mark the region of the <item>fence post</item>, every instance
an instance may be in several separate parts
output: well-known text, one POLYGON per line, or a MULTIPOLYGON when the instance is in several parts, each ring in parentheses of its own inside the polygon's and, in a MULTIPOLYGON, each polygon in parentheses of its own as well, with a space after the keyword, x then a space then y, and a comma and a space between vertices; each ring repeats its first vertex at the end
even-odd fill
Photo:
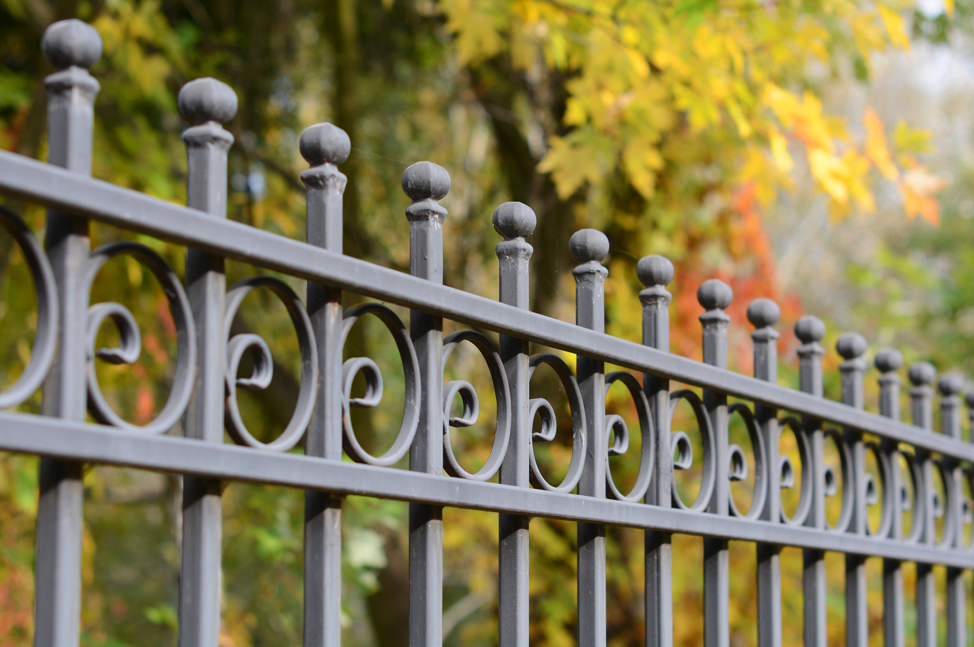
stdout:
MULTIPOLYGON (((845 554, 846 578, 846 645, 868 647, 868 613, 866 560, 862 555, 845 554)), ((864 408, 863 389, 863 375, 868 365, 861 357, 867 350, 867 340, 857 333, 844 333, 839 337, 835 349, 844 360, 840 365, 843 403, 858 409, 864 408)), ((842 486, 854 488, 852 503, 853 509, 849 532, 863 536, 867 534, 866 476, 865 469, 865 445, 861 433, 851 429, 844 429, 845 442, 849 445, 853 464, 852 469, 854 483, 842 486)))
MULTIPOLYGON (((83 482, 81 464, 42 459, 40 463, 36 545, 35 646, 75 647, 78 643, 81 585, 83 482)), ((76 421, 84 421, 86 412, 85 343, 85 325, 89 294, 84 285, 90 246, 88 220, 48 211, 45 245, 57 284, 60 310, 57 357, 44 386, 42 412, 46 415, 76 421)), ((78 20, 65 20, 49 25, 42 38, 42 50, 58 71, 46 77, 48 120, 49 163, 83 175, 90 175, 91 167, 94 100, 101 86, 86 70, 101 59, 102 42, 98 32, 91 26, 78 20)))
MULTIPOLYGON (((305 491, 304 647, 330 647, 341 643, 341 564, 342 498, 320 491, 305 491)), ((342 293, 340 289, 309 282, 307 286, 307 305, 317 345, 320 381, 313 416, 307 432, 305 454, 335 461, 342 461, 342 293)), ((350 154, 350 142, 346 133, 332 124, 323 123, 310 126, 302 133, 299 144, 300 152, 311 166, 299 176, 306 187, 306 237, 308 243, 338 254, 342 254, 343 194, 348 179, 337 168, 350 154)))
MULTIPOLYGON (((884 598, 884 647, 905 647, 904 611, 904 591, 902 567, 900 560, 884 559, 883 566, 884 598)), ((896 421, 900 421, 900 377, 896 373, 904 361, 900 352, 892 348, 881 350, 875 358, 875 366, 882 373, 879 378, 880 394, 880 414, 896 421)), ((894 540, 903 540, 901 506, 901 487, 898 446, 894 441, 884 440, 880 447, 886 456, 891 468, 889 484, 893 494, 893 506, 891 511, 893 515, 890 538, 894 540)))
MULTIPOLYGON (((916 563, 917 642, 917 647, 937 647, 936 589, 934 571, 930 564, 916 563)), ((932 431, 932 404, 933 390, 930 385, 936 377, 936 369, 926 361, 912 364, 908 373, 910 381, 914 385, 910 392, 911 399, 912 421, 914 425, 928 431, 932 431)), ((928 452, 917 448, 916 459, 920 467, 923 480, 923 490, 925 494, 923 528, 920 538, 921 543, 932 545, 936 543, 933 487, 934 483, 933 474, 934 465, 928 452)))
MULTIPOLYGON (((646 647, 670 647, 673 641, 672 580, 672 534, 648 530, 645 534, 646 606, 646 647)), ((642 343, 661 352, 669 353, 669 305, 673 296, 665 288, 674 278, 674 267, 667 258, 657 255, 643 257, 637 264, 637 276, 646 288, 638 294, 643 306, 643 321, 642 343)), ((656 439, 654 472, 646 497, 646 503, 663 508, 671 508, 673 470, 670 445, 669 380, 649 374, 643 374, 643 387, 651 407, 656 439)))
MULTIPOLYGON (((780 556, 781 547, 775 545, 758 543, 756 547, 757 566, 758 624, 758 647, 780 647, 782 639, 782 602, 780 556)), ((757 299, 750 304, 747 311, 747 317, 756 330, 752 333, 755 377, 773 384, 777 384, 777 341, 781 335, 773 328, 780 318, 780 307, 771 299, 757 299)), ((780 523, 780 500, 779 431, 776 409, 759 404, 755 406, 755 418, 762 434, 765 446, 768 492, 760 519, 775 524, 780 523)))
MULTIPOLYGON (((804 647, 827 647, 826 609, 826 580, 824 552, 816 549, 803 549, 803 560, 804 647)), ((795 324, 795 334, 802 343, 798 350, 800 366, 800 387, 802 391, 818 397, 823 396, 821 359, 824 351, 819 343, 825 334, 825 324, 815 316, 804 316, 795 324)), ((803 431, 809 439, 812 454, 809 468, 813 470, 812 505, 805 525, 824 531, 826 523, 824 497, 824 437, 820 421, 803 415, 802 422, 803 431)))
MULTIPOLYGON (((728 540, 705 536, 704 544, 704 647, 729 647, 729 565, 728 540)), ((699 318, 703 327, 703 362, 726 370, 727 364, 727 329, 731 318, 723 311, 732 301, 733 293, 730 287, 722 281, 711 279, 701 285, 697 293, 698 302, 707 311, 699 318)), ((713 429, 715 444, 715 484, 708 512, 724 517, 729 514, 730 483, 729 476, 729 423, 726 395, 708 390, 704 390, 704 401, 713 429)))
MULTIPOLYGON (((220 481, 183 477, 183 530, 181 554, 179 622, 180 647, 218 645, 220 629, 222 507, 220 481)), ((196 384, 185 418, 185 436, 214 444, 222 443, 224 430, 224 389, 226 333, 223 326, 225 294, 224 260, 189 248, 186 260, 186 279, 195 325, 198 346, 196 384)), ((235 117, 238 99, 230 86, 209 77, 188 82, 179 92, 178 105, 181 115, 192 124, 182 135, 188 158, 187 188, 188 206, 206 213, 200 217, 225 218, 227 193, 227 153, 235 138, 220 125, 235 117)))
MULTIPOLYGON (((529 518, 502 512, 499 516, 499 647, 527 647, 529 639, 529 518)), ((529 480, 532 422, 529 416, 529 382, 528 378, 529 342, 500 334, 500 355, 504 363, 508 379, 512 417, 509 445, 500 470, 499 483, 525 488, 529 487, 529 480)), ((532 234, 536 225, 536 214, 526 205, 516 202, 508 202, 498 206, 493 215, 493 226, 505 239, 495 247, 499 262, 500 302, 525 310, 529 308, 529 262, 534 248, 524 239, 532 234)))
MULTIPOLYGON (((579 522, 577 531, 578 559, 578 642, 581 647, 604 647, 606 643, 606 568, 605 525, 579 522)), ((578 495, 604 499, 606 486, 605 457, 606 446, 604 413, 605 401, 604 363, 579 355, 577 359, 576 374, 584 405, 588 436, 584 468, 578 488, 578 495)), ((576 324, 600 333, 604 333, 604 282, 609 271, 600 264, 609 252, 609 241, 603 233, 593 229, 583 229, 574 233, 569 242, 571 255, 579 264, 573 271, 576 284, 576 324)))
MULTIPOLYGON (((440 647, 442 643, 442 507, 409 503, 409 546, 410 598, 409 641, 410 647, 440 647)), ((430 162, 417 162, 403 172, 401 187, 413 203, 405 210, 410 226, 410 274, 438 284, 443 282, 443 224, 447 210, 437 203, 450 191, 450 176, 444 168, 430 162)), ((410 313, 410 332, 419 360, 423 395, 417 433, 410 450, 410 470, 441 476, 443 455, 442 388, 442 319, 413 309, 410 313)))
MULTIPOLYGON (((967 642, 966 599, 966 588, 963 569, 952 567, 946 568, 947 620, 947 647, 966 647, 967 642)), ((956 374, 947 374, 938 381, 938 388, 942 396, 940 404, 941 410, 941 432, 953 438, 961 440, 961 412, 962 402, 959 394, 964 390, 964 379, 956 374)), ((946 505, 952 506, 945 512, 954 519, 954 536, 945 538, 945 543, 952 548, 963 548, 963 524, 964 476, 961 465, 957 462, 944 458, 948 469, 949 482, 945 483, 948 493, 946 505)))

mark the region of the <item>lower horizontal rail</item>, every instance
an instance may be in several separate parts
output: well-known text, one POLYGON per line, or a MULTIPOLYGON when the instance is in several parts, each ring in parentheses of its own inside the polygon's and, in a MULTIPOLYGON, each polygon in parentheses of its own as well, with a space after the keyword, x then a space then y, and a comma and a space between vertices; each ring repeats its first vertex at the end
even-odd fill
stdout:
POLYGON ((127 467, 233 481, 267 484, 444 506, 593 523, 861 555, 974 569, 974 551, 935 548, 841 533, 662 508, 639 503, 629 503, 431 475, 405 470, 335 462, 294 454, 273 453, 230 445, 214 445, 180 437, 140 435, 107 427, 26 414, 0 413, 0 450, 71 461, 127 467))

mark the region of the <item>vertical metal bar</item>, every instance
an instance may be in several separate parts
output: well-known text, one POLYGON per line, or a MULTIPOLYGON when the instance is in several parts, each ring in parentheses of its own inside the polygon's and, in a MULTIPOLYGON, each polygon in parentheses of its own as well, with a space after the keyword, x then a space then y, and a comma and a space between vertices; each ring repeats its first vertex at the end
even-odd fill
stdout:
MULTIPOLYGON (((936 590, 934 573, 931 565, 918 563, 916 567, 917 641, 917 647, 936 647, 937 641, 936 610, 936 590)), ((913 386, 910 392, 911 398, 912 421, 914 425, 928 431, 932 431, 932 401, 933 391, 930 385, 936 377, 936 371, 932 365, 926 362, 920 362, 911 366, 908 374, 913 386)), ((928 452, 916 449, 916 459, 920 465, 923 478, 924 506, 923 529, 920 539, 922 543, 931 545, 936 542, 935 529, 933 464, 928 452)))
MULTIPOLYGON (((947 647, 966 647, 966 593, 963 569, 948 566, 946 576, 947 612, 947 647)), ((964 388, 964 378, 956 374, 947 374, 938 381, 938 388, 941 394, 941 433, 957 439, 961 440, 961 399, 959 395, 964 388)), ((949 482, 945 484, 948 489, 947 503, 950 507, 945 513, 955 520, 953 524, 954 536, 944 538, 947 545, 959 548, 963 545, 963 521, 964 475, 959 462, 945 459, 948 466, 948 474, 949 482)))
MULTIPOLYGON (((341 641, 341 564, 342 498, 323 492, 307 491, 305 495, 304 626, 304 647, 336 647, 341 641)), ((307 286, 307 305, 318 348, 320 382, 313 415, 307 434, 305 448, 306 455, 337 461, 342 461, 342 294, 340 289, 309 282, 307 286)), ((308 244, 342 254, 343 194, 348 179, 337 168, 350 154, 350 141, 346 133, 332 124, 324 123, 311 126, 302 133, 299 145, 301 154, 312 166, 300 175, 305 186, 307 211, 306 235, 308 244)))
MULTIPOLYGON (((411 503, 409 510, 410 617, 409 632, 411 647, 440 647, 442 640, 442 507, 411 503)), ((419 162, 408 167, 402 177, 402 188, 413 203, 405 210, 410 226, 410 273, 440 285, 443 280, 443 224, 447 211, 437 203, 448 193, 451 178, 445 169, 430 162, 419 162)), ((410 470, 441 476, 443 459, 442 382, 442 319, 419 311, 410 311, 410 330, 420 364, 422 399, 418 431, 410 451, 410 470)))
MULTIPOLYGON (((646 608, 646 647, 670 647, 673 641, 672 584, 672 534, 648 530, 645 534, 646 608)), ((665 288, 674 278, 674 268, 669 260, 659 255, 645 256, 637 263, 637 275, 646 288, 638 294, 643 306, 643 323, 642 344, 669 353, 669 306, 672 296, 665 288)), ((656 435, 654 474, 645 498, 647 504, 669 509, 672 503, 672 452, 670 447, 669 381, 650 374, 643 374, 643 386, 650 404, 656 435)))
MULTIPOLYGON (((218 644, 220 626, 222 507, 220 481, 183 477, 183 530, 180 573, 179 637, 181 647, 193 647, 218 644)), ((209 443, 222 443, 224 427, 224 389, 226 332, 223 325, 225 288, 224 260, 189 248, 186 261, 186 280, 195 323, 198 347, 196 385, 185 417, 185 436, 209 443)), ((179 92, 178 105, 181 115, 193 125, 182 134, 188 157, 188 205, 205 213, 205 217, 226 218, 227 152, 235 139, 220 125, 235 117, 238 98, 229 86, 210 77, 188 82, 179 92)))
MULTIPOLYGON (((75 647, 78 643, 80 617, 83 485, 81 464, 41 459, 40 464, 36 559, 35 646, 75 647)), ((57 358, 44 385, 42 410, 45 415, 84 422, 86 409, 85 349, 84 342, 88 292, 84 286, 85 268, 90 250, 87 220, 48 211, 45 245, 58 288, 60 314, 57 358)), ((78 19, 56 22, 47 28, 42 39, 44 53, 58 71, 45 78, 48 103, 49 163, 89 176, 91 167, 94 100, 101 86, 86 70, 101 58, 102 42, 96 30, 78 19)))
MULTIPOLYGON (((803 549, 804 647, 827 647, 826 591, 826 580, 824 551, 812 549, 803 549)), ((804 316, 795 324, 795 334, 802 343, 798 350, 800 365, 800 387, 802 391, 818 397, 823 396, 821 359, 824 351, 819 343, 825 334, 824 322, 813 316, 804 316)), ((803 416, 803 431, 809 438, 812 454, 811 465, 802 467, 813 470, 812 504, 806 525, 818 529, 824 529, 826 524, 824 497, 824 437, 820 421, 803 416)))
MULTIPOLYGON (((868 647, 868 613, 866 560, 864 556, 845 554, 846 574, 846 646, 868 647)), ((837 341, 836 350, 844 360, 840 365, 843 403, 859 409, 864 408, 863 389, 863 375, 867 365, 861 357, 867 349, 867 341, 858 333, 844 333, 837 341)), ((867 534, 866 476, 865 469, 865 446, 861 432, 845 429, 845 440, 851 450, 853 465, 852 471, 854 483, 842 486, 854 488, 852 503, 853 510, 848 532, 863 536, 867 534)))
MULTIPOLYGON (((757 563, 758 627, 758 647, 781 647, 782 637, 782 601, 780 555, 780 546, 768 544, 756 544, 757 563)), ((777 383, 777 341, 781 335, 773 328, 780 318, 780 307, 771 299, 757 299, 750 304, 747 311, 748 320, 757 328, 752 332, 755 377, 773 384, 777 383)), ((779 430, 776 409, 762 405, 755 405, 755 416, 764 440, 767 464, 767 498, 760 518, 770 523, 780 523, 780 499, 779 430)))
MULTIPOLYGON (((577 532, 578 552, 578 642, 581 647, 604 647, 606 643, 606 545, 605 526, 600 524, 579 523, 577 532)), ((605 394, 604 363, 578 355, 576 374, 585 409, 587 434, 587 449, 583 471, 578 488, 578 495, 604 499, 606 490, 605 455, 607 448, 605 434, 605 394)), ((573 271, 576 284, 576 322, 579 326, 604 333, 604 281, 609 272, 600 263, 609 253, 609 241, 603 233, 593 229, 582 229, 573 234, 569 242, 571 254, 579 264, 573 271)))
MULTIPOLYGON (((704 536, 704 647, 730 647, 729 593, 729 557, 727 540, 704 536)), ((731 318, 723 311, 732 301, 733 293, 730 287, 722 281, 711 279, 701 285, 697 294, 698 302, 707 311, 699 317, 703 327, 703 362, 726 369, 727 363, 727 329, 731 318)), ((726 517, 729 513, 730 482, 729 477, 729 421, 726 395, 705 389, 703 398, 713 429, 715 444, 715 482, 709 510, 713 514, 726 517)))
MULTIPOLYGON (((899 560, 884 559, 883 566, 884 600, 884 647, 905 647, 904 607, 904 590, 902 566, 899 560)), ((899 421, 900 417, 900 377, 895 373, 902 366, 903 360, 902 356, 896 349, 885 349, 876 354, 875 366, 882 373, 879 379, 880 393, 880 415, 899 421)), ((898 446, 895 442, 884 440, 881 448, 887 457, 891 468, 889 484, 893 495, 892 522, 890 538, 894 540, 903 540, 901 489, 898 446)))
MULTIPOLYGON (((499 647, 527 647, 529 640, 529 518, 501 513, 499 517, 499 647)), ((529 417, 529 386, 528 377, 529 345, 526 341, 500 334, 500 354, 504 363, 510 389, 512 424, 508 449, 500 470, 500 484, 529 488, 529 456, 533 421, 529 417)), ((528 206, 517 202, 509 202, 498 206, 493 215, 493 226, 505 239, 495 247, 499 262, 500 302, 522 309, 529 309, 529 262, 534 249, 524 239, 532 234, 536 225, 536 216, 528 206)))

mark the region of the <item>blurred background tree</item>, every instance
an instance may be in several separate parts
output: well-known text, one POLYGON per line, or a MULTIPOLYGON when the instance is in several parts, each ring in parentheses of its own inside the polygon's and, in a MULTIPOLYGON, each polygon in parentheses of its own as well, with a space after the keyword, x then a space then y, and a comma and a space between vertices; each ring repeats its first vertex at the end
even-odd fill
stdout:
MULTIPOLYGON (((294 238, 303 237, 303 205, 297 137, 309 124, 329 120, 349 132, 353 151, 345 165, 345 253, 405 271, 409 266, 400 172, 416 159, 435 160, 453 175, 445 233, 445 283, 492 298, 498 292, 490 213, 505 199, 527 202, 538 214, 532 263, 533 310, 573 321, 569 236, 577 227, 600 227, 610 238, 607 329, 635 341, 640 331, 635 261, 656 252, 674 260, 673 352, 700 358, 696 287, 714 275, 733 285, 731 367, 750 372, 747 303, 767 295, 783 304, 782 332, 807 311, 823 317, 834 331, 859 330, 877 345, 901 345, 908 359, 930 358, 944 368, 970 369, 974 338, 974 255, 962 244, 974 234, 974 201, 964 193, 972 164, 969 6, 900 0, 861 1, 645 0, 149 0, 4 0, 0 5, 0 147, 45 159, 45 76, 53 70, 40 54, 40 36, 51 21, 76 16, 93 23, 104 39, 105 57, 92 71, 103 86, 97 102, 94 176, 171 200, 183 202, 186 170, 175 93, 190 78, 214 75, 237 90, 241 108, 232 123, 230 218, 294 238)), ((175 644, 179 524, 179 479, 100 467, 87 475, 83 634, 85 645, 175 644)), ((225 494, 223 639, 226 645, 297 645, 301 642, 302 494, 290 490, 231 485, 225 494)), ((404 505, 349 498, 345 531, 345 645, 403 645, 408 608, 404 505)), ((93 297, 125 301, 140 317, 145 353, 134 368, 99 370, 118 410, 137 422, 150 420, 165 401, 175 344, 162 293, 135 265, 121 260, 106 267, 93 297)), ((448 645, 496 644, 496 517, 449 509, 446 514, 445 640, 448 645)), ((2 454, 0 474, 0 645, 30 644, 36 466, 32 459, 2 454)), ((532 522, 533 645, 574 643, 574 523, 532 522)), ((274 383, 244 403, 253 426, 270 438, 282 429, 294 407, 297 343, 282 308, 257 296, 234 326, 258 331, 270 341, 276 359, 274 383)), ((642 633, 642 534, 615 530, 610 536, 610 644, 636 644, 642 633)), ((3 379, 14 380, 28 354, 35 306, 24 266, 6 239, 0 239, 3 379)), ((398 426, 396 359, 378 333, 364 325, 350 339, 348 351, 378 358, 387 376, 387 403, 372 415, 355 418, 366 447, 380 449, 398 426)), ((679 538, 675 563, 675 638, 683 646, 702 642, 700 541, 679 538)), ((735 645, 755 641, 753 549, 735 545, 732 626, 735 645)), ((830 638, 842 641, 842 566, 830 564, 830 638)), ((789 618, 800 618, 800 556, 785 554, 789 618)), ((794 338, 787 331, 782 340, 782 382, 794 386, 794 338)), ((490 425, 466 439, 465 460, 483 461, 490 425)), ((146 239, 181 271, 184 251, 146 239)), ((27 205, 12 204, 40 231, 44 213, 27 205)), ((557 473, 569 448, 554 447, 548 461, 557 473)), ((125 234, 95 226, 96 244, 125 234)), ((879 588, 870 606, 881 642, 879 588)), ((612 408, 634 419, 624 400, 613 391, 612 408)), ((617 465, 622 481, 635 472, 631 457, 617 465)), ((787 644, 800 644, 799 626, 784 629, 787 644)), ((231 262, 231 280, 254 270, 231 262)), ((485 373, 469 361, 457 373, 485 373)), ((837 396, 834 370, 826 393, 837 396)), ((490 393, 482 374, 477 391, 490 393)))

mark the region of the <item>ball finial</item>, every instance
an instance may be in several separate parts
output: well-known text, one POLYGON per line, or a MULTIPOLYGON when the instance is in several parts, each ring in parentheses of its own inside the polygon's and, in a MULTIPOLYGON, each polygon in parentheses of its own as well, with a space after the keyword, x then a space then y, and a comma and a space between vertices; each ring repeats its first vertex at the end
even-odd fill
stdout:
POLYGON ((889 373, 897 371, 902 367, 903 361, 903 356, 899 351, 893 348, 886 348, 879 351, 876 356, 874 362, 876 368, 882 373, 889 373))
POLYGON ((908 376, 912 384, 916 386, 922 386, 931 384, 936 377, 936 370, 933 365, 928 362, 918 362, 909 367, 908 376))
POLYGON ((948 373, 941 377, 938 383, 938 389, 943 396, 948 397, 959 395, 964 390, 965 382, 964 377, 956 373, 948 373))
POLYGON ((344 162, 350 154, 350 140, 345 131, 330 123, 318 123, 307 128, 303 131, 299 140, 299 149, 302 156, 312 166, 319 166, 326 163, 338 165, 344 162))
POLYGON ((496 208, 493 214, 492 223, 495 230, 507 240, 528 237, 533 233, 537 223, 535 212, 528 206, 520 202, 505 202, 496 208))
POLYGON ((442 167, 434 163, 426 161, 422 161, 413 164, 406 169, 402 175, 401 186, 404 192, 414 203, 429 200, 438 201, 444 198, 449 191, 451 184, 449 173, 442 167))
POLYGON ((569 247, 572 257, 580 264, 594 261, 599 262, 605 259, 609 252, 610 247, 608 238, 602 232, 595 229, 582 229, 575 232, 570 238, 569 247))
POLYGON ((759 329, 773 326, 779 321, 781 312, 777 303, 770 299, 764 298, 759 298, 750 303, 747 310, 747 317, 749 321, 754 327, 759 329))
POLYGON ((965 393, 964 400, 965 398, 965 403, 969 408, 974 409, 974 389, 970 389, 965 393))
POLYGON ((236 115, 238 104, 237 95, 229 85, 215 79, 206 77, 193 80, 187 83, 180 89, 177 99, 178 109, 183 118, 196 126, 210 122, 224 124, 232 119, 236 115))
POLYGON ((841 335, 837 341, 836 346, 836 350, 843 359, 850 360, 857 358, 864 354, 868 348, 868 344, 865 338, 860 334, 853 332, 846 332, 841 335))
POLYGON ((707 311, 719 309, 722 310, 729 306, 733 299, 733 292, 729 285, 718 279, 711 279, 702 283, 697 292, 698 303, 707 311))
POLYGON ((674 275, 674 267, 671 261, 665 257, 660 255, 649 255, 641 258, 638 262, 636 268, 637 276, 642 284, 646 287, 665 286, 672 282, 674 275))
POLYGON ((53 23, 47 27, 42 37, 41 44, 44 54, 55 67, 60 70, 73 66, 89 68, 99 61, 102 55, 102 40, 98 32, 90 25, 78 19, 68 19, 53 23))
POLYGON ((824 338, 826 330, 825 325, 819 318, 811 315, 806 315, 797 321, 794 328, 795 334, 803 344, 807 344, 819 342, 824 338))

